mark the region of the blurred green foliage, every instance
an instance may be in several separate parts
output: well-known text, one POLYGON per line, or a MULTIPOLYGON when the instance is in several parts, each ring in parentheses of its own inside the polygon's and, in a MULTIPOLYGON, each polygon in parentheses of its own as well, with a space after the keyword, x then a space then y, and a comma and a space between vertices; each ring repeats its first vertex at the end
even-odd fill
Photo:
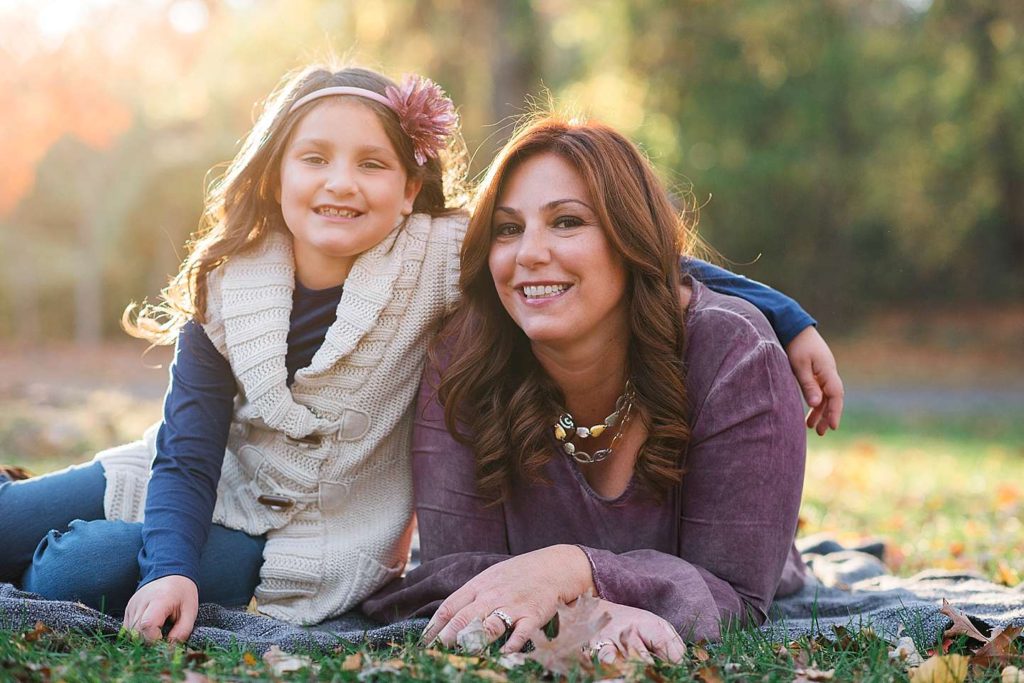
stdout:
POLYGON ((0 10, 1 151, 7 168, 0 196, 0 249, 6 257, 0 280, 0 338, 40 339, 75 335, 81 342, 116 335, 118 316, 128 300, 154 296, 183 256, 182 244, 197 225, 208 169, 232 157, 252 120, 254 106, 288 70, 333 54, 396 74, 413 70, 439 80, 459 106, 476 174, 511 131, 511 118, 550 98, 616 125, 642 144, 675 190, 700 208, 700 232, 740 271, 792 292, 826 323, 845 323, 874 308, 950 302, 958 306, 1020 300, 1024 287, 1024 4, 997 0, 634 0, 506 0, 376 0, 370 4, 336 0, 86 0, 64 24, 52 8, 75 5, 43 1, 0 10))

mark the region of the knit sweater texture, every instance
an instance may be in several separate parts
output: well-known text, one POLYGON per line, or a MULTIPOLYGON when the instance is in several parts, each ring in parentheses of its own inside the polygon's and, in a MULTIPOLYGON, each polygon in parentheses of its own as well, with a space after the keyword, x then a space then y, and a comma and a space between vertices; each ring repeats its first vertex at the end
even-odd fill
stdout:
MULTIPOLYGON (((210 275, 205 333, 231 366, 239 387, 213 517, 215 523, 268 538, 256 598, 261 612, 298 624, 316 623, 345 612, 403 570, 412 530, 412 488, 408 454, 414 401, 428 343, 439 320, 457 302, 459 250, 467 221, 462 214, 438 219, 416 213, 378 245, 358 257, 349 273, 333 324, 309 366, 298 371, 289 389, 285 361, 295 274, 290 236, 272 233, 253 251, 233 257, 210 275)), ((150 463, 155 454, 155 429, 149 429, 143 440, 97 454, 106 471, 105 515, 109 519, 142 521, 150 463)))

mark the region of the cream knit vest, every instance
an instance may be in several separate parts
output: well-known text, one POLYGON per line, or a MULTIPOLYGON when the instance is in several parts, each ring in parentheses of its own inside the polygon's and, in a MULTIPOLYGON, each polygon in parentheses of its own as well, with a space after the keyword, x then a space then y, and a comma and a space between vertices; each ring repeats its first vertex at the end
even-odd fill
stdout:
MULTIPOLYGON (((294 278, 290 236, 272 234, 253 252, 230 259, 210 276, 206 334, 230 363, 239 387, 214 513, 215 523, 267 538, 256 596, 261 612, 295 623, 313 624, 350 609, 403 570, 411 534, 412 492, 409 452, 413 406, 429 340, 440 318, 457 301, 459 251, 466 224, 465 215, 435 219, 416 213, 382 243, 358 257, 347 279, 334 321, 309 366, 298 371, 289 390, 285 360, 294 278), (285 507, 272 502, 284 498, 285 507)), ((105 511, 107 519, 142 520, 156 429, 150 428, 142 441, 97 454, 106 471, 105 511)))

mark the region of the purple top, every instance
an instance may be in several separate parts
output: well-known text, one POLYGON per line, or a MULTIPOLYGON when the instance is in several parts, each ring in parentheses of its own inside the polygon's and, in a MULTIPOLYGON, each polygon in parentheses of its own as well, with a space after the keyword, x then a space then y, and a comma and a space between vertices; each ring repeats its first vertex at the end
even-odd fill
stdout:
POLYGON ((597 593, 607 600, 648 610, 665 618, 688 640, 718 639, 722 620, 761 623, 774 594, 794 591, 802 584, 803 568, 793 547, 802 488, 806 443, 800 392, 784 352, 764 316, 746 301, 716 293, 687 277, 693 292, 686 316, 687 346, 684 358, 692 431, 683 481, 660 504, 645 496, 633 480, 619 497, 610 500, 594 492, 572 459, 559 453, 543 471, 550 483, 516 484, 505 503, 491 507, 476 493, 473 452, 450 437, 443 423, 443 411, 434 394, 436 370, 422 384, 413 440, 414 482, 423 564, 364 602, 364 612, 383 620, 431 614, 441 601, 482 570, 510 556, 561 543, 578 544, 590 558, 597 593))

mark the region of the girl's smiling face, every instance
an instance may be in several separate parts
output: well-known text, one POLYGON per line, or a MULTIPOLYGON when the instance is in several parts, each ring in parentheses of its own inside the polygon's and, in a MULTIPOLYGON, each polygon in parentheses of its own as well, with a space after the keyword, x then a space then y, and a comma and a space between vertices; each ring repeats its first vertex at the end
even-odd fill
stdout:
POLYGON ((307 287, 321 289, 343 283, 356 257, 379 243, 410 213, 421 183, 410 178, 375 112, 354 97, 331 97, 315 105, 296 125, 282 155, 277 196, 285 223, 292 235, 297 277, 307 287))
POLYGON ((492 240, 488 262, 496 291, 505 309, 534 345, 565 349, 577 344, 601 344, 628 335, 627 312, 625 298, 628 276, 622 259, 614 252, 594 209, 594 203, 581 176, 571 164, 555 153, 542 153, 523 161, 507 175, 497 199, 492 219, 492 240))

